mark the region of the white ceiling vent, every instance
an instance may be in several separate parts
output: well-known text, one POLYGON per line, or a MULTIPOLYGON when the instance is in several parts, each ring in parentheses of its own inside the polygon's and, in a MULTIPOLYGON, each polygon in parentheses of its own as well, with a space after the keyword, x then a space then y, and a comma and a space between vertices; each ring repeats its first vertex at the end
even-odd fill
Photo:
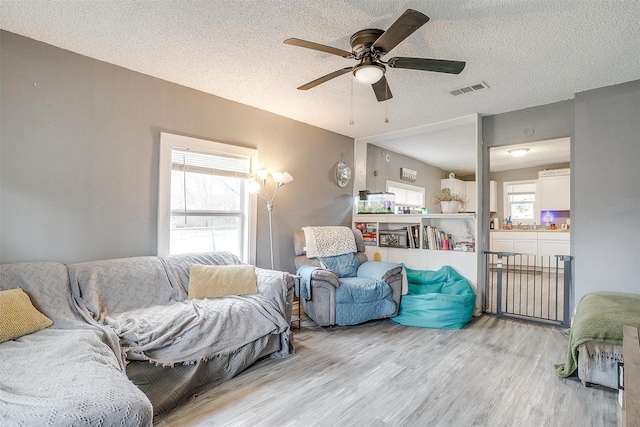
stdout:
POLYGON ((469 86, 457 89, 450 91, 451 94, 455 96, 483 89, 489 87, 485 82, 483 82, 469 86))

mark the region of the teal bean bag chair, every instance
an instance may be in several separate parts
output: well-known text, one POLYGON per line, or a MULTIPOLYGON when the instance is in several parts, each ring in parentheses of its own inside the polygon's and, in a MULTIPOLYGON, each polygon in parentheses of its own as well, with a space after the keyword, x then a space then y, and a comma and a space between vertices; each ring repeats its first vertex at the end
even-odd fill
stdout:
POLYGON ((439 271, 423 270, 414 270, 406 268, 408 283, 408 294, 402 296, 398 315, 391 319, 398 323, 409 326, 445 329, 460 329, 470 321, 474 308, 476 296, 474 291, 466 279, 449 266, 444 266, 439 271))

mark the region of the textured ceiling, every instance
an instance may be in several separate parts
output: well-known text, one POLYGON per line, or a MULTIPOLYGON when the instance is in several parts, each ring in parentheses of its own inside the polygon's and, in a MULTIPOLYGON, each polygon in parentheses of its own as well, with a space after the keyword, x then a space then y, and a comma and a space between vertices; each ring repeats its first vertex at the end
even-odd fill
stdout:
POLYGON ((579 91, 640 79, 640 0, 602 0, 553 1, 511 0, 384 1, 380 0, 226 0, 206 1, 184 0, 161 1, 67 0, 45 1, 5 0, 0 1, 0 28, 72 51, 356 138, 367 137, 475 114, 494 114, 573 98, 579 91), (427 14, 431 20, 395 48, 385 59, 394 56, 424 57, 467 61, 467 66, 459 76, 411 70, 389 69, 386 75, 395 98, 378 104, 371 88, 354 81, 349 73, 310 90, 298 91, 296 87, 336 70, 354 65, 356 61, 281 43, 287 38, 294 37, 349 50, 350 34, 365 28, 386 29, 409 7, 427 14), (484 81, 490 88, 454 97, 449 91, 484 81))

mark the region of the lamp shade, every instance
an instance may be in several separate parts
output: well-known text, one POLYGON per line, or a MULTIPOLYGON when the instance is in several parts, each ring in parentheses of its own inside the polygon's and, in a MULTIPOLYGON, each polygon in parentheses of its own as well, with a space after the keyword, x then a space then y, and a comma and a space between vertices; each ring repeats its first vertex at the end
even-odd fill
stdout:
POLYGON ((273 172, 272 175, 274 182, 276 182, 278 184, 282 183, 284 173, 282 172, 273 172))
POLYGON ((257 173, 258 178, 263 181, 267 178, 269 173, 268 170, 264 169, 260 170, 257 173))
POLYGON ((250 194, 258 194, 260 191, 261 187, 260 183, 254 180, 253 180, 248 183, 247 190, 250 194))
POLYGON ((282 185, 287 184, 293 181, 293 178, 287 171, 283 172, 282 181, 282 185))

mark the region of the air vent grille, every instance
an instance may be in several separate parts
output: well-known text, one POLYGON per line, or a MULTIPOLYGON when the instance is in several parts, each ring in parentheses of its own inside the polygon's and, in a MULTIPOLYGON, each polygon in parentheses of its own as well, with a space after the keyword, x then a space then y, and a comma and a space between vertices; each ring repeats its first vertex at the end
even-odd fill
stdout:
POLYGON ((490 87, 484 82, 483 82, 469 86, 461 88, 460 88, 450 91, 451 94, 455 96, 463 94, 469 93, 490 87))

